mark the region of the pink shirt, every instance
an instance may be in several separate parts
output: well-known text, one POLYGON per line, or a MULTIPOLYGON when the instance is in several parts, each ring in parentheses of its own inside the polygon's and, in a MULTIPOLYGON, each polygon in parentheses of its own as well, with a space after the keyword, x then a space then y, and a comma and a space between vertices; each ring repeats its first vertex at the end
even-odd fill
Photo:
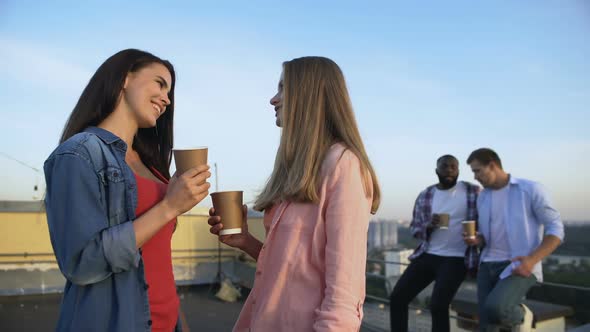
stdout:
POLYGON ((367 236, 372 196, 366 196, 358 158, 341 144, 335 144, 330 149, 322 165, 322 177, 319 204, 290 202, 282 202, 265 212, 264 221, 267 237, 258 258, 254 285, 233 331, 359 331, 362 318, 362 307, 365 296, 365 279, 367 236))

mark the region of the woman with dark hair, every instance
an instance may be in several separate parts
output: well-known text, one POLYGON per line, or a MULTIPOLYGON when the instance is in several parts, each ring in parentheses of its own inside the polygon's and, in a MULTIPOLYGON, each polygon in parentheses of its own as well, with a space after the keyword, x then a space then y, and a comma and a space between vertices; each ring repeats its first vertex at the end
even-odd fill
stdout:
POLYGON ((169 170, 173 140, 173 124, 175 73, 171 63, 144 51, 129 49, 118 52, 103 63, 89 81, 65 126, 59 145, 44 163, 47 191, 45 201, 51 241, 59 267, 66 280, 57 331, 167 331, 180 330, 179 305, 172 268, 171 251, 171 237, 176 225, 176 217, 190 209, 208 195, 210 173, 206 165, 170 177, 169 170))

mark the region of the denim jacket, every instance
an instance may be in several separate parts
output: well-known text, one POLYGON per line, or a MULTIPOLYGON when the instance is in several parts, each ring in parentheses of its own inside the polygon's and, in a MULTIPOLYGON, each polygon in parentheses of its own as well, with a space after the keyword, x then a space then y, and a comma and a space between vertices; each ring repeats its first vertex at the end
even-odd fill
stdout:
POLYGON ((57 331, 151 331, 151 324, 147 288, 141 251, 137 249, 133 223, 137 201, 137 190, 134 175, 125 162, 126 143, 112 133, 97 127, 89 127, 83 132, 75 135, 60 145, 45 162, 44 166, 47 188, 45 203, 51 241, 59 267, 66 280, 57 331))

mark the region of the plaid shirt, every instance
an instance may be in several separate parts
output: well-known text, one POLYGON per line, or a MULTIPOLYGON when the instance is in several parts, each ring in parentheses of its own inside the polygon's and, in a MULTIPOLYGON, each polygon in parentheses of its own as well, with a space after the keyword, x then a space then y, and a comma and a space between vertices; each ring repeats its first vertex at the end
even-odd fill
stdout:
MULTIPOLYGON (((409 258, 411 260, 415 259, 427 251, 429 245, 430 235, 433 228, 428 228, 432 219, 432 202, 436 184, 428 187, 420 193, 415 202, 412 221, 410 227, 413 236, 418 239, 423 240, 420 244, 409 258)), ((465 185, 467 193, 466 197, 467 209, 467 220, 477 220, 478 216, 476 203, 480 188, 468 182, 459 181, 465 185)), ((465 264, 470 273, 474 274, 477 270, 480 252, 478 246, 468 246, 465 253, 465 264)))

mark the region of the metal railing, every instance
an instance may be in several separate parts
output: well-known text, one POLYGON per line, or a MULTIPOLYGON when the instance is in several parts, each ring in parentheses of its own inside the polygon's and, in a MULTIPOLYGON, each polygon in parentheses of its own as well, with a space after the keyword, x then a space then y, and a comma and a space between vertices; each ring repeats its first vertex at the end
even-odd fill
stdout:
MULTIPOLYGON (((550 282, 542 281, 544 282, 537 282, 536 286, 546 285, 558 287, 583 291, 590 291, 590 287, 578 286, 558 283, 550 282)), ((407 266, 410 264, 408 263, 403 263, 399 262, 382 260, 372 259, 367 259, 367 262, 374 263, 381 263, 399 265, 403 266, 407 266)), ((377 275, 367 273, 367 277, 369 275, 373 277, 380 277, 377 275)), ((383 276, 379 276, 385 278, 383 279, 387 279, 387 278, 383 276)))
MULTIPOLYGON (((218 250, 218 248, 206 248, 204 249, 173 249, 172 252, 173 256, 172 257, 173 260, 184 259, 217 259, 218 257, 224 259, 228 258, 232 259, 236 259, 237 256, 237 251, 233 249, 222 249, 218 250), (207 255, 202 254, 198 255, 190 255, 174 256, 175 253, 189 253, 194 252, 201 253, 210 252, 213 254, 207 255), (232 255, 228 253, 236 253, 232 255), (220 253, 227 253, 224 255, 220 253)), ((24 258, 29 260, 12 260, 0 261, 0 265, 15 264, 46 264, 57 263, 54 257, 54 253, 40 252, 24 252, 20 253, 0 253, 0 258, 24 258), (46 257, 48 256, 52 257, 52 259, 37 259, 34 257, 46 257)))
MULTIPOLYGON (((563 284, 551 282, 537 282, 537 284, 533 287, 537 287, 543 285, 558 287, 582 291, 590 291, 590 287, 577 286, 573 285, 563 284)), ((367 263, 374 263, 391 264, 404 266, 408 266, 410 263, 404 263, 400 262, 390 261, 375 259, 367 259, 367 263)), ((378 302, 389 305, 391 301, 387 298, 366 294, 366 298, 378 302)), ((391 285, 391 280, 385 276, 381 275, 372 274, 367 272, 366 275, 368 277, 384 280, 388 285, 390 289, 393 289, 393 285, 391 285)), ((450 318, 455 319, 459 321, 470 323, 478 323, 478 321, 464 317, 453 315, 449 315, 450 318)), ((426 312, 430 312, 429 308, 414 305, 410 304, 408 307, 414 310, 421 310, 426 312)))
MULTIPOLYGON (((21 257, 25 259, 34 257, 47 256, 53 257, 55 253, 45 252, 23 252, 21 253, 0 253, 0 258, 12 258, 21 257)), ((173 249, 172 254, 176 253, 205 252, 210 252, 239 253, 234 249, 203 248, 201 249, 173 249)), ((590 291, 590 287, 579 286, 550 282, 545 281, 543 282, 538 282, 536 286, 544 285, 576 290, 583 291, 590 291)), ((0 264, 15 264, 48 263, 56 263, 55 259, 50 260, 46 259, 43 260, 35 259, 30 260, 10 261, 0 262, 0 264)), ((207 258, 217 258, 218 254, 213 254, 209 255, 196 255, 174 256, 171 258, 176 259, 207 258)), ((409 263, 406 263, 375 259, 367 259, 367 263, 379 263, 399 265, 408 267, 409 263)), ((367 273, 367 276, 382 279, 389 283, 389 279, 384 276, 367 273)), ((221 258, 236 258, 236 255, 220 255, 221 258)), ((383 300, 389 300, 381 298, 383 300)))
MULTIPOLYGON (((54 252, 24 252, 20 253, 0 253, 0 257, 22 257, 26 258, 30 256, 54 256, 54 252)), ((218 248, 207 248, 203 249, 173 249, 172 251, 173 253, 178 252, 203 252, 218 251, 218 248)), ((234 252, 237 250, 231 249, 221 249, 222 252, 234 252)))
MULTIPOLYGON (((391 264, 405 266, 409 266, 409 263, 406 263, 390 261, 374 259, 367 259, 367 263, 378 263, 391 264)), ((365 297, 372 300, 385 304, 389 305, 391 301, 387 298, 384 298, 377 296, 366 294, 365 297)), ((392 290, 394 285, 391 285, 391 280, 385 276, 366 273, 366 277, 370 277, 384 280, 389 285, 392 290)), ((452 315, 449 315, 449 318, 454 319, 468 323, 477 323, 478 321, 464 317, 452 315)), ((422 310, 420 311, 430 312, 430 309, 420 306, 409 304, 408 308, 415 310, 422 310)))

